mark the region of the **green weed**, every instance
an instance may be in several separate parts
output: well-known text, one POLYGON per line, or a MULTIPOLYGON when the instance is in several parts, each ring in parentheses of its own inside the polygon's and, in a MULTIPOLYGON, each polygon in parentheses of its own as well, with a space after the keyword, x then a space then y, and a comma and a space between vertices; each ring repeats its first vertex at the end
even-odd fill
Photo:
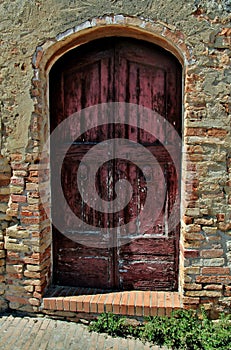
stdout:
POLYGON ((172 349, 189 350, 231 350, 231 315, 221 315, 220 319, 215 322, 208 318, 205 311, 202 308, 199 313, 193 310, 179 310, 172 313, 171 317, 157 316, 153 317, 149 317, 143 322, 137 325, 132 325, 126 318, 110 313, 105 313, 99 316, 97 320, 92 322, 90 326, 90 330, 98 332, 104 332, 114 336, 120 336, 124 337, 131 336, 139 339, 145 342, 148 341, 154 344, 160 345, 164 345, 172 349))

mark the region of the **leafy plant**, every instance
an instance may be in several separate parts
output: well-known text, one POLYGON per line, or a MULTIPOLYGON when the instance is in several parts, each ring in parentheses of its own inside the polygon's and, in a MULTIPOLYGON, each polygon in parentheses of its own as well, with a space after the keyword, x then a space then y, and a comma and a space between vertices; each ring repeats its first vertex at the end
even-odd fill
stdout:
POLYGON ((124 336, 128 333, 126 328, 127 328, 125 324, 125 319, 122 317, 120 317, 111 313, 102 313, 104 314, 100 315, 98 319, 90 324, 90 330, 92 331, 109 333, 107 334, 114 336, 116 335, 119 336, 124 336))
POLYGON ((215 322, 209 319, 205 311, 202 309, 198 312, 191 310, 179 310, 172 313, 171 317, 163 317, 157 316, 153 317, 149 317, 141 324, 136 325, 136 326, 129 324, 125 318, 111 313, 105 313, 99 316, 99 318, 91 323, 90 329, 99 332, 105 332, 113 336, 132 336, 140 339, 144 341, 148 341, 154 344, 165 345, 172 349, 189 350, 231 350, 231 316, 227 316, 221 315, 220 319, 215 322))

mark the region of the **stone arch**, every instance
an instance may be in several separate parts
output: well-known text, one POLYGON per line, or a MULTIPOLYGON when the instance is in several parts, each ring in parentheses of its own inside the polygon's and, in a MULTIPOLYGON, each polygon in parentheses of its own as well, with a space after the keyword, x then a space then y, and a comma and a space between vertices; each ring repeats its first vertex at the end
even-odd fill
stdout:
POLYGON ((171 52, 185 68, 193 59, 190 48, 184 43, 184 34, 173 27, 161 22, 157 22, 130 17, 126 17, 122 15, 117 15, 115 16, 107 16, 87 21, 56 36, 55 40, 51 40, 38 47, 37 48, 33 58, 33 65, 35 69, 48 73, 51 67, 58 58, 68 51, 80 45, 99 38, 114 36, 126 36, 139 39, 153 43, 171 52))

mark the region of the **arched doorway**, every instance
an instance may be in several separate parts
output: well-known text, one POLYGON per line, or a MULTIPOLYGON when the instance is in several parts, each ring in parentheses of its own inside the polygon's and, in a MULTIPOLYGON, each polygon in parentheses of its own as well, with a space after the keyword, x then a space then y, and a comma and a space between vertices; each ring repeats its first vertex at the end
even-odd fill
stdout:
MULTIPOLYGON (((112 162, 106 162, 97 174, 96 187, 101 196, 108 201, 115 199, 114 184, 119 178, 125 178, 132 183, 133 191, 132 199, 125 209, 114 214, 94 214, 92 210, 82 202, 80 194, 76 188, 76 174, 82 157, 93 146, 111 138, 126 138, 141 144, 151 151, 157 159, 164 174, 167 189, 161 213, 147 234, 124 245, 105 248, 89 247, 71 240, 53 227, 53 278, 55 284, 84 287, 127 290, 133 289, 150 290, 176 290, 178 285, 178 266, 179 224, 169 234, 165 232, 171 210, 176 197, 180 192, 180 182, 176 175, 181 172, 174 165, 164 147, 152 134, 152 129, 149 134, 138 128, 132 128, 127 124, 110 124, 91 129, 90 119, 82 122, 90 129, 79 137, 65 158, 62 169, 62 183, 66 198, 73 212, 78 216, 100 228, 111 227, 119 227, 121 223, 127 223, 140 211, 145 200, 145 190, 148 179, 134 164, 117 159, 112 162)), ((173 125, 176 131, 181 135, 181 66, 172 54, 155 45, 136 39, 111 37, 104 39, 99 39, 74 49, 67 53, 55 63, 50 72, 50 126, 52 131, 64 120, 74 113, 96 104, 112 102, 124 102, 137 104, 152 109, 164 117, 166 121, 173 125)), ((62 206, 56 197, 54 164, 58 150, 51 148, 52 215, 62 216, 64 221, 68 219, 62 206)), ((173 142, 166 134, 166 143, 173 142)), ((135 233, 137 227, 132 226, 131 233, 135 233)), ((179 209, 175 216, 180 218, 179 209)))

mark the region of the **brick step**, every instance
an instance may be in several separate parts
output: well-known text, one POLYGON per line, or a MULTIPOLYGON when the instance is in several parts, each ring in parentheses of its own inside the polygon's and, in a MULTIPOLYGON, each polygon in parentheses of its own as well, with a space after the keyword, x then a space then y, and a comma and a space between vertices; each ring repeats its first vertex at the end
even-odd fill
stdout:
POLYGON ((178 309, 183 308, 181 295, 177 292, 142 291, 126 291, 120 292, 99 290, 95 289, 91 289, 62 287, 52 287, 43 299, 43 309, 45 310, 75 312, 75 313, 98 314, 105 312, 111 312, 115 314, 131 316, 165 316, 163 315, 170 316, 171 312, 178 309))

